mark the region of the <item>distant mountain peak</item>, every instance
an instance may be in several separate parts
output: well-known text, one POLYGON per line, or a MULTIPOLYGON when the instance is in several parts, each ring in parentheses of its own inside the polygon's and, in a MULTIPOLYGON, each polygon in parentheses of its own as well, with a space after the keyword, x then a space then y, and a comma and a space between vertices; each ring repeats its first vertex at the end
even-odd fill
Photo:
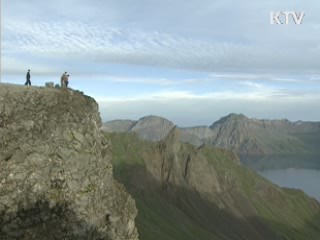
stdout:
POLYGON ((232 113, 228 115, 219 119, 219 120, 213 123, 210 127, 211 128, 213 128, 218 125, 226 123, 236 121, 238 121, 251 120, 243 114, 240 114, 232 113))
POLYGON ((131 120, 113 120, 108 122, 104 124, 103 124, 101 129, 107 132, 127 132, 138 122, 131 120))
MULTIPOLYGON (((319 138, 320 122, 303 122, 301 121, 293 122, 286 119, 277 119, 279 120, 249 118, 243 114, 231 113, 215 122, 209 127, 203 126, 201 127, 177 128, 181 142, 188 142, 196 146, 200 146, 203 144, 212 145, 223 148, 229 149, 241 155, 252 156, 258 156, 274 154, 290 154, 303 153, 307 151, 318 152, 317 147, 313 147, 319 138)), ((153 115, 149 115, 141 118, 137 121, 118 121, 105 123, 103 129, 104 130, 119 132, 136 132, 141 139, 152 141, 158 141, 170 139, 172 136, 168 136, 176 125, 165 118, 153 115)), ((173 138, 178 138, 176 133, 173 138)))
POLYGON ((167 119, 156 115, 149 115, 145 116, 139 119, 138 122, 145 121, 163 121, 172 123, 174 126, 174 123, 173 123, 167 119))
POLYGON ((225 117, 230 118, 236 119, 241 118, 239 119, 247 118, 245 115, 240 113, 240 114, 235 113, 231 113, 225 117))
POLYGON ((159 141, 164 139, 175 125, 174 123, 164 118, 152 115, 141 118, 141 119, 138 120, 136 124, 130 129, 130 131, 135 132, 137 132, 139 136, 143 139, 153 141, 159 141))

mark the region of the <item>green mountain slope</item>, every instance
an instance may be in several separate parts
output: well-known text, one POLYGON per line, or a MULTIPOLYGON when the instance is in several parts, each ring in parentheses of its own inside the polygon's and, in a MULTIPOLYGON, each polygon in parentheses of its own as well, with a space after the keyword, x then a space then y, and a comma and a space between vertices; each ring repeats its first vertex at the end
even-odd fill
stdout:
POLYGON ((158 143, 141 140, 135 134, 119 133, 109 133, 105 136, 111 144, 109 151, 111 151, 115 178, 123 184, 136 200, 138 211, 138 216, 136 222, 139 233, 140 239, 183 240, 199 239, 203 240, 220 239, 230 240, 235 239, 257 240, 262 239, 290 239, 299 240, 320 238, 320 204, 315 200, 310 198, 300 191, 280 188, 241 165, 237 156, 228 151, 208 146, 197 148, 189 144, 180 143, 179 131, 173 129, 169 134, 166 139, 158 143))

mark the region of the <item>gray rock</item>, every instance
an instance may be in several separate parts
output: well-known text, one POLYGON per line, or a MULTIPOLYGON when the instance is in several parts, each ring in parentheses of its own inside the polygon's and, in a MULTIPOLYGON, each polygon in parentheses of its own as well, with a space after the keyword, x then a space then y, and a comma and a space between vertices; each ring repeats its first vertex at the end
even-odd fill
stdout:
POLYGON ((142 118, 129 130, 132 132, 136 132, 141 139, 152 141, 159 141, 165 139, 169 133, 175 126, 172 122, 164 118, 159 117, 155 116, 148 116, 143 118, 142 118))
POLYGON ((0 235, 0 240, 24 239, 139 239, 134 222, 137 212, 134 201, 121 185, 113 179, 110 157, 105 149, 109 143, 101 141, 100 128, 101 123, 97 103, 91 98, 69 90, 64 91, 52 88, 30 88, 1 84, 0 89, 0 235))
POLYGON ((129 132, 133 132, 137 133, 140 138, 145 140, 152 141, 159 141, 165 139, 169 133, 175 126, 172 122, 164 118, 156 116, 147 116, 142 118, 137 121, 127 120, 116 120, 104 123, 101 129, 106 132, 122 132, 124 133, 129 132))
POLYGON ((130 129, 138 122, 131 120, 115 120, 107 122, 102 125, 101 129, 106 132, 126 132, 130 131, 130 129))
POLYGON ((46 81, 45 86, 50 88, 54 88, 54 82, 47 82, 46 81))

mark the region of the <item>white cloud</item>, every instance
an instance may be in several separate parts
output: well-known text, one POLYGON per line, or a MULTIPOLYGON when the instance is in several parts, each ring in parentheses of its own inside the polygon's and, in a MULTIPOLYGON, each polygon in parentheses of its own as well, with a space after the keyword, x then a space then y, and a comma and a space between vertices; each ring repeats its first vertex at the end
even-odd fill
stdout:
POLYGON ((25 73, 26 67, 43 74, 69 69, 74 75, 96 77, 96 73, 102 73, 95 80, 101 80, 121 83, 130 89, 129 83, 149 86, 131 94, 136 97, 120 96, 116 98, 100 98, 102 105, 109 108, 102 113, 110 118, 135 116, 139 117, 153 113, 164 116, 170 115, 172 120, 193 121, 199 124, 213 120, 231 112, 241 112, 253 117, 296 118, 303 116, 307 119, 320 118, 316 110, 319 100, 318 93, 305 90, 310 89, 319 82, 320 57, 318 0, 310 0, 302 2, 287 0, 254 1, 208 0, 199 1, 169 0, 156 1, 138 0, 133 4, 131 0, 91 0, 59 0, 53 1, 31 0, 27 1, 15 0, 4 0, 2 7, 2 58, 4 73, 25 73), (278 26, 270 25, 269 18, 270 11, 285 10, 306 11, 304 23, 300 26, 278 26), (196 77, 194 73, 182 80, 168 77, 159 70, 169 68, 200 71, 212 73, 211 77, 196 77), (133 78, 124 66, 122 75, 117 71, 109 71, 114 63, 123 66, 127 65, 150 66, 160 67, 154 74, 141 71, 134 72, 133 78), (143 95, 150 88, 167 89, 143 95), (109 66, 108 70, 103 69, 105 63, 109 66), (217 85, 217 92, 210 92, 217 85), (236 80, 235 84, 225 80, 236 80), (281 88, 298 89, 289 91, 281 88), (139 73, 143 77, 136 77, 139 73))
MULTIPOLYGON (((320 56, 316 51, 305 54, 299 54, 303 49, 292 49, 289 53, 286 49, 278 53, 273 53, 272 48, 268 49, 255 44, 234 43, 226 41, 200 40, 196 37, 188 38, 156 31, 143 31, 138 28, 108 28, 101 24, 94 25, 82 22, 35 22, 31 23, 26 22, 12 21, 4 26, 3 55, 27 53, 31 56, 49 60, 53 57, 62 58, 66 61, 82 60, 84 62, 117 63, 139 65, 146 65, 193 70, 210 71, 217 69, 224 71, 232 69, 240 69, 244 71, 251 71, 255 69, 275 70, 280 69, 313 69, 320 60, 320 56), (299 61, 295 61, 297 55, 299 55, 299 61)), ((260 77, 256 75, 238 75, 237 78, 249 79, 260 77)), ((211 75, 217 77, 230 78, 226 75, 211 75)), ((291 79, 274 79, 274 81, 286 81, 291 79)))
POLYGON ((293 77, 285 73, 280 72, 280 73, 267 74, 261 73, 257 74, 249 73, 241 73, 225 72, 223 73, 215 73, 209 74, 209 78, 210 77, 214 79, 231 80, 242 81, 244 82, 240 84, 247 85, 248 85, 254 82, 252 81, 266 81, 284 83, 295 83, 312 82, 319 81, 320 77, 317 75, 312 75, 308 74, 298 75, 295 77, 293 77))
POLYGON ((259 89, 261 89, 265 87, 263 84, 258 83, 250 81, 243 81, 245 82, 241 82, 238 84, 245 86, 254 88, 259 89))
POLYGON ((32 72, 36 72, 37 74, 41 74, 45 75, 55 73, 56 69, 40 62, 38 63, 31 62, 26 59, 20 59, 22 60, 12 57, 8 57, 4 56, 1 60, 2 68, 2 74, 25 74, 28 69, 31 69, 32 72))
POLYGON ((288 92, 271 92, 269 93, 261 92, 241 93, 231 92, 214 93, 203 95, 198 95, 187 92, 165 92, 133 98, 124 97, 114 98, 96 98, 99 104, 102 117, 104 121, 115 119, 138 119, 143 116, 152 114, 166 117, 181 126, 209 125, 221 117, 233 112, 238 113, 242 113, 250 117, 273 119, 281 119, 286 118, 293 121, 302 120, 315 121, 319 121, 320 117, 319 111, 314 111, 317 107, 320 97, 318 93, 288 92))
POLYGON ((118 76, 110 75, 112 76, 105 75, 101 75, 99 76, 95 75, 94 77, 96 80, 100 79, 105 81, 109 81, 119 83, 135 84, 154 85, 167 86, 171 86, 181 84, 181 81, 171 79, 161 78, 154 78, 132 77, 118 76))
MULTIPOLYGON (((264 101, 275 101, 275 99, 278 101, 288 102, 297 101, 307 101, 312 100, 316 101, 320 100, 320 96, 318 92, 314 91, 315 92, 291 91, 280 90, 269 88, 265 88, 259 85, 258 84, 258 88, 253 82, 255 90, 251 91, 240 92, 232 91, 225 91, 213 92, 202 94, 196 94, 189 91, 163 91, 146 94, 141 95, 133 97, 122 96, 116 97, 96 97, 97 101, 102 102, 117 102, 121 103, 139 101, 161 101, 165 102, 169 101, 190 100, 241 100, 264 101), (262 88, 261 92, 258 90, 262 88)), ((252 85, 248 82, 250 86, 252 85)))

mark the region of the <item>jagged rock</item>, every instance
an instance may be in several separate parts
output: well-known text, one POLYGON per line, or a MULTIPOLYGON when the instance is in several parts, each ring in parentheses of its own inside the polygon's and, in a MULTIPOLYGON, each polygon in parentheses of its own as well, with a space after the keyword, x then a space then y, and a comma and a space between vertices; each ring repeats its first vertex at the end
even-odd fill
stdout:
POLYGON ((130 129, 138 122, 131 120, 112 120, 114 121, 110 121, 102 125, 101 129, 106 132, 115 132, 113 131, 120 132, 126 132, 130 131, 130 129))
POLYGON ((101 123, 97 103, 91 98, 76 92, 64 89, 26 87, 1 84, 0 89, 0 235, 0 240, 27 239, 118 239, 138 239, 134 221, 137 212, 134 201, 121 185, 113 179, 111 162, 106 150, 108 143, 100 138, 100 127, 101 123))
POLYGON ((132 132, 136 132, 139 136, 140 138, 151 141, 158 141, 163 140, 174 127, 175 125, 171 122, 166 119, 160 117, 154 116, 148 116, 143 118, 142 118, 132 127, 130 131, 132 132))
POLYGON ((164 118, 156 116, 147 116, 142 118, 137 121, 127 120, 116 120, 104 123, 101 129, 106 132, 133 132, 137 133, 140 138, 145 140, 152 141, 159 141, 165 139, 169 132, 176 126, 172 122, 164 118))

